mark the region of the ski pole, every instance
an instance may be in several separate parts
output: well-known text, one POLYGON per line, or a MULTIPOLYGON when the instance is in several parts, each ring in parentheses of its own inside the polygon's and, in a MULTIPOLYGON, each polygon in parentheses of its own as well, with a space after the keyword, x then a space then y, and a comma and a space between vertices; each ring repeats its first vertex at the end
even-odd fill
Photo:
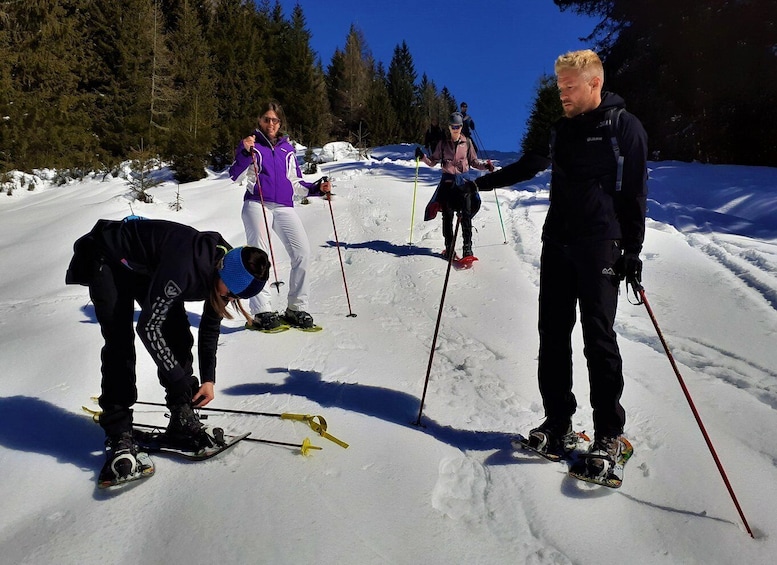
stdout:
POLYGON ((417 190, 420 159, 416 158, 413 198, 411 213, 411 219, 410 234, 409 245, 413 246, 412 245, 412 241, 414 224, 414 217, 415 211, 417 190))
MULTIPOLYGON (((277 413, 253 411, 233 409, 227 409, 207 407, 196 407, 195 410, 249 415, 273 417, 277 417, 284 420, 291 420, 303 422, 309 425, 311 429, 322 437, 330 440, 344 448, 346 448, 350 445, 333 436, 327 432, 327 423, 323 416, 317 415, 298 414, 290 413, 277 413)), ((166 407, 166 404, 151 402, 136 401, 136 404, 154 406, 166 407)))
POLYGON ((747 521, 720 460, 693 401, 689 391, 680 373, 673 356, 661 331, 656 318, 646 296, 644 288, 637 280, 629 280, 626 285, 631 284, 634 293, 640 301, 645 307, 652 322, 673 370, 677 378, 692 412, 723 480, 748 534, 754 539, 754 535, 747 521))
MULTIPOLYGON (((497 209, 504 240, 504 244, 508 243, 505 229, 500 206, 496 189, 494 189, 493 192, 497 209)), ((474 135, 477 137, 477 144, 482 148, 488 162, 491 163, 491 160, 484 148, 482 141, 478 133, 473 130, 474 135)))
MULTIPOLYGON (((211 407, 200 407, 196 410, 237 414, 272 417, 276 417, 285 420, 289 420, 300 421, 308 424, 311 429, 319 435, 345 448, 349 447, 349 444, 333 436, 327 432, 327 423, 323 416, 302 414, 261 412, 244 410, 215 408, 211 407)), ((99 421, 101 410, 97 410, 82 406, 83 410, 92 416, 95 422, 99 421)), ((166 404, 153 402, 136 401, 135 404, 150 406, 167 407, 166 404)), ((92 401, 98 401, 97 397, 92 397, 92 401)), ((203 419, 208 416, 202 416, 203 419)))
POLYGON ((497 209, 504 240, 504 244, 508 243, 507 239, 503 220, 501 212, 501 207, 498 199, 497 190, 494 188, 493 193, 495 198, 495 202, 497 209))
POLYGON ((322 448, 311 444, 310 439, 305 438, 301 444, 290 443, 277 441, 258 438, 247 437, 240 441, 246 441, 291 447, 301 448, 300 449, 302 456, 307 456, 310 450, 322 450, 322 448))
POLYGON ((434 356, 445 298, 454 255, 453 251, 457 238, 460 222, 460 215, 457 215, 457 220, 453 236, 453 243, 450 249, 450 254, 448 258, 448 263, 440 302, 438 312, 430 353, 419 410, 418 417, 415 423, 416 427, 420 425, 428 384, 434 356))
POLYGON ((271 283, 271 286, 275 286, 278 293, 280 294, 280 286, 284 284, 278 278, 274 254, 272 244, 272 236, 269 227, 261 185, 259 181, 259 173, 256 158, 256 150, 252 147, 252 161, 256 179, 256 187, 259 193, 265 228, 267 236, 267 240, 275 282, 271 283))
MULTIPOLYGON (((346 317, 356 317, 357 315, 352 311, 346 279, 343 261, 340 248, 333 211, 331 199, 331 195, 327 195, 326 198, 329 204, 330 213, 333 225, 333 229, 336 243, 336 246, 340 263, 343 280, 349 313, 346 317)), ((324 181, 328 180, 328 178, 324 176, 324 181)))
MULTIPOLYGON (((239 441, 247 441, 282 446, 299 448, 303 456, 307 456, 310 450, 322 450, 322 448, 314 445, 310 442, 309 438, 305 438, 301 444, 277 441, 260 438, 246 437, 239 441)), ((148 424, 138 423, 133 423, 133 427, 155 430, 162 432, 165 430, 162 427, 148 424)))

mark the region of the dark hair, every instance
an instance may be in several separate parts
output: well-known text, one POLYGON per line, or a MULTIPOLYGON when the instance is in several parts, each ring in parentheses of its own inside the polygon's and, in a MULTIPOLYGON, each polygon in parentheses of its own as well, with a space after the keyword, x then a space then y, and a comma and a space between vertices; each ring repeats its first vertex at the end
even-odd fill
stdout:
POLYGON ((247 270, 254 278, 267 281, 269 277, 270 262, 267 253, 257 247, 246 246, 241 249, 241 259, 247 270))

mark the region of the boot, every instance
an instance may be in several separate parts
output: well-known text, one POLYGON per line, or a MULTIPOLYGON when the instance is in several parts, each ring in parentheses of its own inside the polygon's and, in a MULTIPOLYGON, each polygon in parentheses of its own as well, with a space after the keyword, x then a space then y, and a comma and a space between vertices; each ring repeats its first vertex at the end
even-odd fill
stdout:
POLYGON ((170 407, 170 421, 165 432, 168 440, 172 443, 177 444, 182 446, 200 448, 203 442, 208 436, 202 423, 190 404, 185 404, 175 405, 170 407))
POLYGON ((597 437, 590 447, 586 456, 586 472, 593 477, 601 478, 605 478, 620 457, 622 450, 622 443, 618 437, 597 437))
POLYGON ((99 475, 99 484, 114 485, 121 482, 127 481, 142 471, 136 457, 138 453, 138 449, 130 430, 114 436, 108 436, 105 441, 106 461, 99 475))

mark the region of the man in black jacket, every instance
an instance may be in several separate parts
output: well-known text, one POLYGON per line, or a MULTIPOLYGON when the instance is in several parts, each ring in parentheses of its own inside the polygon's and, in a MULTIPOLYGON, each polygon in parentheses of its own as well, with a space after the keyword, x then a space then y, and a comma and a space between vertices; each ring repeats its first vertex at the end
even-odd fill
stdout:
POLYGON ((601 60, 592 50, 565 53, 556 60, 555 69, 564 115, 554 126, 549 158, 529 153, 518 162, 476 180, 477 189, 488 190, 527 179, 552 164, 550 203, 542 235, 539 306, 539 329, 540 343, 538 377, 546 418, 540 426, 530 432, 529 444, 540 450, 560 451, 571 431, 571 419, 577 405, 572 389, 572 358, 571 335, 579 306, 589 378, 595 435, 587 460, 589 475, 605 475, 620 452, 625 412, 620 402, 623 386, 622 362, 614 330, 619 280, 641 281, 642 262, 639 258, 645 232, 647 136, 639 120, 623 109, 624 100, 615 94, 602 91, 604 75, 601 60))

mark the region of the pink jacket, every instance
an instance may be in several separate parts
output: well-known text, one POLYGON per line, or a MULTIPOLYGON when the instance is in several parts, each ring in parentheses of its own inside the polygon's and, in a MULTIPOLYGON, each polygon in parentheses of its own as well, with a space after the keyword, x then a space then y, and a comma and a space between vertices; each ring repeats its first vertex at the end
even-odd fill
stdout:
POLYGON ((440 162, 443 173, 455 175, 467 172, 471 166, 476 169, 483 170, 487 170, 487 161, 483 160, 477 158, 477 154, 473 145, 470 140, 463 135, 461 135, 458 141, 454 143, 452 139, 446 138, 439 142, 430 157, 423 156, 421 160, 429 166, 433 167, 440 162))

